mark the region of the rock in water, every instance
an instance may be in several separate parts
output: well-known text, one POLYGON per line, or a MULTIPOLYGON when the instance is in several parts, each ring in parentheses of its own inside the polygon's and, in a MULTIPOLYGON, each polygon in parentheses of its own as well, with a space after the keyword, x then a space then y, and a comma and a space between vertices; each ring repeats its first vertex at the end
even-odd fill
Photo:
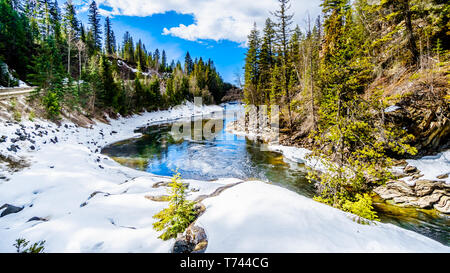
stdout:
POLYGON ((22 209, 23 211, 23 207, 18 207, 8 204, 4 204, 4 205, 0 207, 0 210, 4 209, 5 210, 1 213, 0 217, 3 217, 7 215, 20 212, 22 209))

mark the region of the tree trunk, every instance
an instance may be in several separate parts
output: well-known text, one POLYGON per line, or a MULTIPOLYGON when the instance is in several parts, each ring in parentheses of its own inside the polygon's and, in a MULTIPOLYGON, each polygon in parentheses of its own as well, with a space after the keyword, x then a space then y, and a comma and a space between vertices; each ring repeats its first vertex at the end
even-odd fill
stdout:
POLYGON ((413 64, 417 64, 419 60, 419 54, 416 45, 415 37, 414 37, 412 24, 411 19, 411 13, 409 5, 409 0, 404 0, 403 3, 403 7, 402 5, 404 17, 406 30, 406 34, 408 42, 408 47, 412 55, 413 59, 413 64))

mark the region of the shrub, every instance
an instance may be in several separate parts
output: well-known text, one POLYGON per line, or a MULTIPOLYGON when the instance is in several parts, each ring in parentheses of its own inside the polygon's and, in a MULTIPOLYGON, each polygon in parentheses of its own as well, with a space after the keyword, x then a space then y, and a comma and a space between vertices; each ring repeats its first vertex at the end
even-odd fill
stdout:
POLYGON ((13 113, 13 117, 15 121, 20 122, 22 117, 21 113, 19 112, 21 111, 15 110, 13 113))
POLYGON ((43 98, 43 103, 47 112, 47 114, 50 119, 54 119, 58 118, 60 114, 61 108, 57 94, 53 92, 48 92, 43 98))
POLYGON ((373 210, 371 197, 366 193, 362 195, 357 193, 356 198, 357 200, 353 202, 349 200, 346 200, 342 207, 343 207, 343 210, 347 211, 369 220, 378 220, 377 214, 373 210))
POLYGON ((34 120, 36 117, 36 115, 34 111, 32 109, 29 114, 29 119, 30 121, 34 121, 34 120))

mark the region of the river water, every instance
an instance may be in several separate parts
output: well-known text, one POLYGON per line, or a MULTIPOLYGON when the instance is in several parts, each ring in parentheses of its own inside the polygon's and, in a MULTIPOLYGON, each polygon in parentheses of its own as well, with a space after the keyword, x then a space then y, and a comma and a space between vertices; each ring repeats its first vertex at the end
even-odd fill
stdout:
MULTIPOLYGON (((138 129, 144 136, 115 143, 104 148, 101 153, 109 156, 118 162, 128 167, 163 176, 172 176, 177 169, 184 179, 211 180, 228 177, 244 179, 256 179, 281 186, 305 196, 311 198, 315 195, 315 188, 306 178, 306 169, 304 165, 287 160, 279 153, 267 151, 261 151, 261 144, 257 141, 250 140, 245 137, 237 136, 226 131, 226 124, 236 119, 243 111, 243 106, 239 104, 226 104, 227 114, 217 113, 203 117, 202 121, 190 121, 186 122, 191 126, 191 134, 179 139, 172 132, 172 124, 162 124, 138 129), (195 137, 193 132, 198 132, 213 121, 217 125, 213 126, 214 138, 195 137)), ((379 200, 375 200, 374 206, 381 221, 387 223, 391 223, 422 234, 450 247, 450 217, 436 214, 435 212, 412 209, 401 208, 387 204, 379 200)))

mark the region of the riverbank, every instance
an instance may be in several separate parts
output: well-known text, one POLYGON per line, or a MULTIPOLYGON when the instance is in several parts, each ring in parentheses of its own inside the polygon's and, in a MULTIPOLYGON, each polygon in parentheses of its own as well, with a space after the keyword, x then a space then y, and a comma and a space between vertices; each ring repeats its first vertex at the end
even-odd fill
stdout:
MULTIPOLYGON (((0 205, 7 204, 11 205, 0 210, 0 252, 15 252, 13 245, 17 238, 24 238, 32 242, 45 240, 45 252, 170 252, 175 240, 163 241, 157 238, 159 234, 152 227, 154 214, 168 205, 164 202, 153 201, 151 196, 160 196, 166 194, 166 186, 157 186, 169 181, 169 177, 156 176, 122 166, 100 153, 101 148, 108 144, 125 139, 141 136, 134 130, 142 126, 170 121, 220 110, 217 106, 202 107, 194 112, 192 104, 169 110, 110 120, 110 124, 98 122, 89 129, 79 127, 65 120, 60 126, 43 120, 28 121, 19 123, 0 122, 0 152, 5 158, 0 175, 0 205), (8 172, 14 162, 23 162, 16 172, 8 172)), ((207 252, 450 252, 450 248, 419 234, 389 224, 373 223, 366 225, 358 224, 352 215, 319 203, 277 186, 257 181, 248 181, 225 190, 217 196, 203 200, 206 210, 196 221, 197 225, 204 228, 208 237, 207 252)), ((208 195, 221 187, 243 181, 236 179, 220 179, 213 181, 183 180, 189 184, 189 198, 194 199, 203 195, 208 195)))

